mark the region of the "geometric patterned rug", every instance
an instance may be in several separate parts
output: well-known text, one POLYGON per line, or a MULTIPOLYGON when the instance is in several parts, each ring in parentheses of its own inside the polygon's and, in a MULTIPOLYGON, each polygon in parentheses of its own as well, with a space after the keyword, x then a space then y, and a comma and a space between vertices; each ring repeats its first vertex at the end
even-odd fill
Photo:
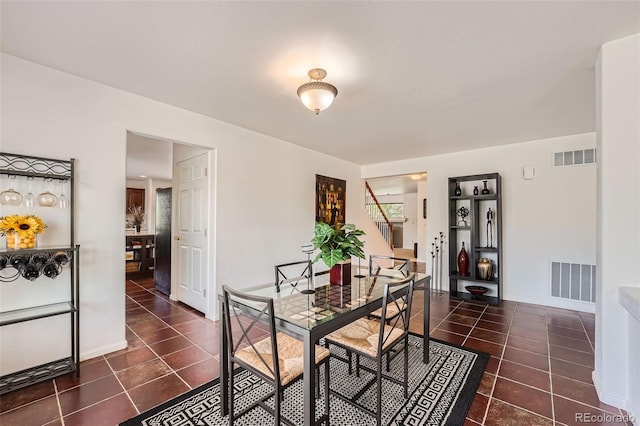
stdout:
MULTIPOLYGON (((480 382, 489 358, 488 354, 450 344, 434 339, 430 340, 430 357, 428 365, 422 362, 422 336, 411 335, 409 339, 409 398, 405 400, 402 387, 390 381, 383 380, 382 424, 395 426, 408 425, 462 425, 480 382)), ((219 380, 216 379, 160 405, 125 422, 120 426, 196 426, 228 425, 228 418, 220 416, 219 380)), ((330 382, 332 390, 348 397, 357 393, 371 376, 362 369, 359 378, 348 374, 346 363, 333 358, 330 362, 330 382)), ((240 410, 271 390, 270 386, 243 370, 236 372, 235 389, 235 412, 240 410)), ((330 425, 364 426, 376 423, 375 419, 365 412, 332 395, 330 401, 330 425)), ((300 381, 286 389, 282 411, 283 415, 297 425, 303 425, 302 383, 300 381)), ((234 424, 252 426, 273 423, 273 417, 261 408, 257 407, 238 420, 234 424)), ((375 385, 356 402, 375 411, 375 385)), ((391 363, 391 375, 402 377, 402 356, 398 356, 391 363)), ((324 411, 324 396, 316 400, 317 419, 324 411)), ((321 385, 325 375, 321 373, 321 385)), ((366 365, 365 359, 361 359, 361 363, 366 365)))

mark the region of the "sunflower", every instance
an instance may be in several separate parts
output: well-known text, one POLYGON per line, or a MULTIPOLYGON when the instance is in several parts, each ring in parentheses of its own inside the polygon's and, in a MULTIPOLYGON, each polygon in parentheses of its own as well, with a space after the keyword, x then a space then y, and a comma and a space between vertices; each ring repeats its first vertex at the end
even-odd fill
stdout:
POLYGON ((17 228, 17 224, 19 217, 18 215, 11 215, 0 218, 0 235, 4 236, 7 233, 15 232, 17 228))
POLYGON ((37 226, 34 231, 36 233, 43 233, 45 228, 47 228, 47 225, 37 216, 33 215, 29 215, 37 224, 37 226))
POLYGON ((44 232, 44 230, 47 226, 38 216, 32 215, 26 215, 22 216, 16 215, 11 215, 0 218, 0 235, 5 235, 9 233, 17 232, 20 238, 29 237, 44 232))
POLYGON ((23 216, 18 220, 17 225, 17 232, 20 238, 28 237, 37 233, 38 228, 39 224, 33 217, 29 216, 23 216))

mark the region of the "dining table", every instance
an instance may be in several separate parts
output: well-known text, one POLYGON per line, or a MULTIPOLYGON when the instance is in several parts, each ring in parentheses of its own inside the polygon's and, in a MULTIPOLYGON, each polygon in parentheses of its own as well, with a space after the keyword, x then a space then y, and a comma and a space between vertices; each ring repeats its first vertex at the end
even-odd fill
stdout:
MULTIPOLYGON (((267 284, 240 290, 246 293, 273 298, 276 327, 281 331, 300 339, 304 346, 303 361, 304 365, 303 376, 304 426, 316 425, 315 380, 315 346, 322 337, 358 319, 371 313, 382 306, 384 287, 386 283, 405 280, 411 275, 414 280, 414 290, 422 290, 424 306, 423 327, 423 362, 428 363, 429 355, 430 275, 413 272, 409 274, 394 269, 378 270, 373 275, 367 270, 359 270, 355 269, 350 284, 344 285, 329 284, 329 273, 320 273, 303 282, 282 283, 278 292, 274 283, 267 284)), ((228 367, 227 340, 225 327, 221 319, 220 324, 220 393, 221 415, 228 414, 228 398, 234 396, 228 394, 228 367)), ((239 307, 250 316, 256 307, 247 302, 239 307)), ((400 293, 404 286, 399 286, 393 290, 400 293)))

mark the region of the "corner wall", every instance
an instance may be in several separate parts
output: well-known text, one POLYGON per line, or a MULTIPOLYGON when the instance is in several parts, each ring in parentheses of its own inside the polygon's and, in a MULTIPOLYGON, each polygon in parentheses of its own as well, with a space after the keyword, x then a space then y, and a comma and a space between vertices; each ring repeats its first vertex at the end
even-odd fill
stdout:
POLYGON ((595 370, 593 374, 593 380, 600 399, 605 403, 628 409, 636 416, 636 422, 640 421, 640 371, 637 364, 640 357, 639 336, 631 336, 632 330, 638 330, 638 326, 630 327, 630 321, 635 321, 619 303, 618 296, 620 286, 640 287, 640 222, 640 124, 640 33, 633 36, 611 42, 602 46, 597 67, 597 106, 598 148, 600 159, 598 166, 597 278, 598 284, 596 320, 595 370))

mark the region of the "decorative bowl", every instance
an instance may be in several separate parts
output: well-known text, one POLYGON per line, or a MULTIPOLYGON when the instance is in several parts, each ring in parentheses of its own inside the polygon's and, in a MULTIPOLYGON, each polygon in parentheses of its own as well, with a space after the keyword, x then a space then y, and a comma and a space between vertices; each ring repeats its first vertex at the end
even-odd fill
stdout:
POLYGON ((475 296, 483 296, 489 289, 485 287, 479 286, 466 286, 465 289, 470 293, 475 296))

